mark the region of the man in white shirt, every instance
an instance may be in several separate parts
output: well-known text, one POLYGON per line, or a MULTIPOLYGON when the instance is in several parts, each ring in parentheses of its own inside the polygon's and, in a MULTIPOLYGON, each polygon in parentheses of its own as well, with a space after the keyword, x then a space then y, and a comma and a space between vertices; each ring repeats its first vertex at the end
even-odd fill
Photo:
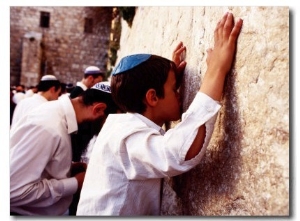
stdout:
POLYGON ((11 215, 49 215, 53 216, 66 214, 71 203, 73 195, 80 192, 85 173, 86 163, 80 163, 72 164, 72 151, 70 134, 76 133, 79 123, 86 121, 91 121, 106 116, 106 110, 112 103, 111 94, 101 92, 101 86, 95 86, 85 91, 78 97, 71 99, 67 96, 57 100, 43 103, 32 111, 28 113, 18 121, 10 131, 10 207, 11 215))
POLYGON ((90 66, 86 68, 84 72, 84 76, 81 81, 77 82, 76 85, 70 93, 70 97, 73 98, 74 98, 80 95, 81 93, 89 88, 90 88, 97 83, 98 83, 104 80, 105 76, 105 71, 95 66, 90 66))
MULTIPOLYGON (((76 162, 80 160, 81 155, 84 150, 92 137, 91 132, 93 129, 93 125, 97 125, 101 124, 99 119, 98 122, 83 122, 82 124, 78 125, 78 130, 76 134, 72 134, 71 136, 72 142, 73 156, 72 160, 76 162)), ((73 89, 70 93, 70 98, 74 98, 78 96, 84 91, 91 87, 95 84, 99 82, 102 82, 105 76, 105 71, 95 66, 90 66, 86 68, 84 72, 84 76, 80 82, 77 82, 76 86, 73 89)))
POLYGON ((41 104, 48 101, 57 100, 60 94, 61 88, 61 84, 59 80, 53 75, 46 75, 41 78, 41 79, 37 87, 38 88, 38 92, 33 94, 32 96, 24 99, 19 102, 15 108, 13 115, 11 126, 23 116, 28 112, 39 106, 41 104))
POLYGON ((232 65, 238 36, 242 25, 242 20, 238 20, 234 26, 232 13, 226 13, 223 18, 217 25, 214 38, 215 42, 214 49, 208 51, 209 55, 207 62, 208 67, 200 89, 187 111, 182 116, 182 121, 165 133, 162 128, 164 122, 178 120, 180 116, 180 96, 177 90, 180 84, 180 79, 186 63, 181 60, 181 55, 186 49, 180 42, 173 53, 173 62, 160 56, 148 54, 135 54, 123 58, 113 71, 111 79, 111 89, 113 98, 120 108, 127 113, 109 115, 94 144, 81 193, 76 215, 89 216, 121 216, 160 215, 161 191, 162 178, 175 176, 183 173, 198 165, 204 155, 212 134, 215 122, 220 105, 225 77, 232 65))

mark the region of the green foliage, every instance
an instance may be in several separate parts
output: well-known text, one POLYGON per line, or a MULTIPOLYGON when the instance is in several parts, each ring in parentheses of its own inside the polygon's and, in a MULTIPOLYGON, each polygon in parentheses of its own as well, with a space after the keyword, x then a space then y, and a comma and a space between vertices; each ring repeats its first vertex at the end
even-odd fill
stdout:
POLYGON ((118 11, 119 9, 120 14, 124 20, 128 23, 129 27, 133 26, 132 25, 133 20, 135 15, 135 7, 118 7, 118 11))
MULTIPOLYGON (((120 39, 122 27, 121 26, 121 18, 123 18, 127 23, 129 27, 131 27, 135 14, 135 7, 116 7, 114 13, 114 21, 113 19, 114 25, 112 31, 111 29, 112 38, 109 43, 109 51, 108 55, 110 66, 110 67, 115 65, 117 58, 117 53, 120 47, 120 39)), ((110 75, 112 71, 112 68, 107 69, 107 76, 111 76, 110 75)))

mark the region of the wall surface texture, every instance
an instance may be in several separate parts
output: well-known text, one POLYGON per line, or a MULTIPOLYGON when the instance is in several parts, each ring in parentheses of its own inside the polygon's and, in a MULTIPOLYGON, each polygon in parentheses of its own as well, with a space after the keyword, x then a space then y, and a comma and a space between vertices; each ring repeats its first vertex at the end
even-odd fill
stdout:
POLYGON ((225 215, 254 216, 286 216, 290 214, 289 201, 289 73, 289 7, 170 7, 138 7, 131 28, 123 20, 120 47, 118 59, 126 55, 134 53, 151 53, 160 55, 171 59, 172 51, 180 40, 187 46, 186 59, 187 63, 183 85, 184 109, 186 110, 193 99, 201 84, 201 80, 206 70, 206 49, 213 46, 214 27, 225 12, 232 11, 235 17, 245 20, 238 41, 236 61, 232 70, 226 81, 224 96, 211 142, 205 156, 200 165, 188 172, 177 177, 165 179, 163 199, 163 215, 182 215, 221 216, 225 215))

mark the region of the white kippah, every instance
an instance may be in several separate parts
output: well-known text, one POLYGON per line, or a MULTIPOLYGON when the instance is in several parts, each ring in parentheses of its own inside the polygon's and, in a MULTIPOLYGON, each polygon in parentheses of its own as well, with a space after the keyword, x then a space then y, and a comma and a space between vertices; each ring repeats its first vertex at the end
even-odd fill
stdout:
POLYGON ((44 75, 41 79, 41 81, 46 81, 53 80, 57 80, 57 78, 53 75, 44 75))
POLYGON ((99 69, 98 67, 94 66, 90 66, 86 68, 84 73, 87 74, 101 74, 106 73, 104 71, 99 69))
POLYGON ((92 89, 96 89, 107 93, 111 93, 110 84, 110 82, 106 81, 102 82, 100 82, 95 84, 92 88, 92 89))

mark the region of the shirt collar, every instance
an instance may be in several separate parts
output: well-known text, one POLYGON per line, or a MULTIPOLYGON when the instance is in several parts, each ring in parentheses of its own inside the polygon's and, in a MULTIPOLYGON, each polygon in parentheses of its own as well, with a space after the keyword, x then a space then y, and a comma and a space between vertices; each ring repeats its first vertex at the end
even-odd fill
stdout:
POLYGON ((68 129, 68 134, 70 134, 76 132, 78 129, 77 121, 76 119, 76 115, 73 106, 71 102, 71 100, 69 96, 63 96, 58 100, 60 101, 64 111, 66 119, 66 121, 68 129))
POLYGON ((133 113, 133 115, 140 119, 142 121, 148 126, 158 131, 158 133, 159 131, 162 136, 163 134, 164 136, 165 132, 159 125, 155 124, 155 123, 144 116, 140 114, 136 113, 133 113))
POLYGON ((40 92, 33 94, 32 97, 35 97, 45 101, 48 101, 44 96, 40 94, 40 92))
POLYGON ((82 88, 84 91, 88 89, 86 85, 81 82, 77 82, 76 85, 82 88))

